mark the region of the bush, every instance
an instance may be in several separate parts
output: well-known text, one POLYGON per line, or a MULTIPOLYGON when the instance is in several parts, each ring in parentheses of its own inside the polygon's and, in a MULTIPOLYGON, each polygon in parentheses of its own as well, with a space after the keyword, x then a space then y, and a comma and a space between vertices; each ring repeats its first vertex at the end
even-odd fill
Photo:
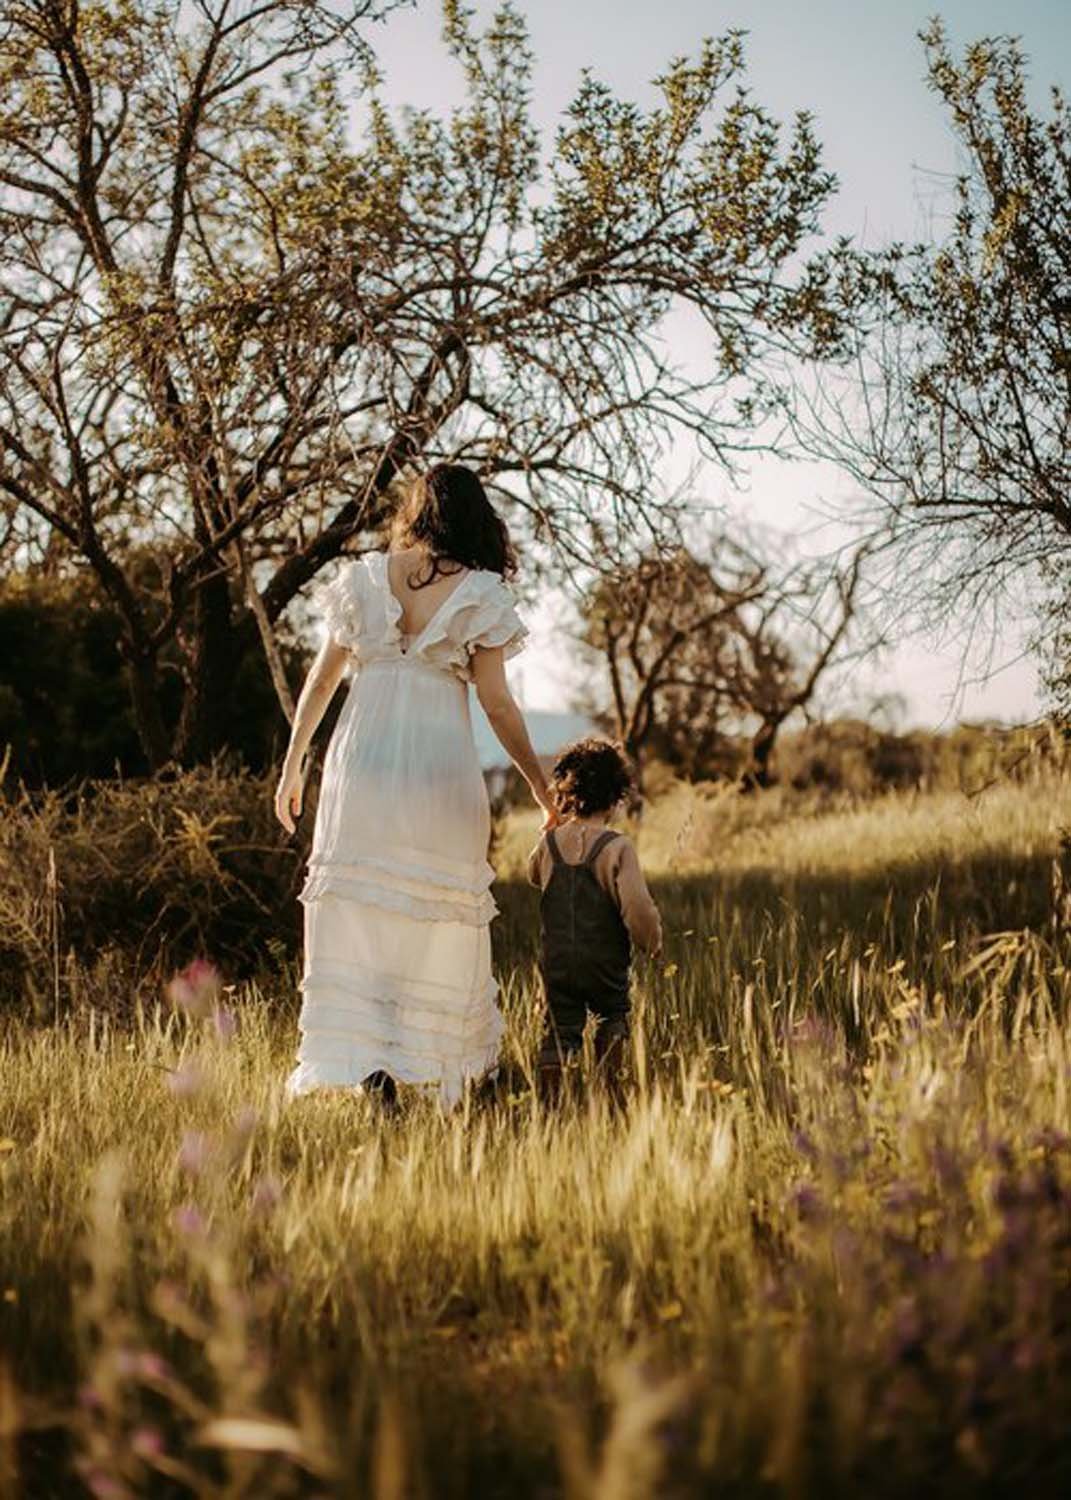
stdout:
MULTIPOLYGON (((16 575, 0 581, 0 755, 10 745, 13 769, 28 786, 58 785, 88 778, 144 775, 148 769, 132 713, 126 667, 119 649, 123 622, 91 577, 79 575, 45 579, 16 575)), ((229 748, 254 770, 265 770, 281 753, 287 728, 271 683, 259 641, 246 652, 239 663, 232 697, 229 748)), ((173 641, 160 656, 166 673, 162 707, 166 724, 173 730, 178 720, 183 663, 173 641)), ((300 676, 304 654, 293 641, 284 638, 279 644, 292 685, 300 676)), ((141 569, 156 567, 152 557, 138 559, 141 569)))
POLYGON ((800 791, 819 790, 866 798, 899 789, 954 790, 972 794, 1001 779, 1026 780, 1043 768, 1064 766, 1067 754, 1063 733, 1053 724, 1009 728, 993 725, 960 725, 945 735, 919 729, 902 735, 884 731, 862 720, 839 720, 813 726, 781 737, 772 762, 776 781, 800 791))
POLYGON ((156 985, 162 972, 200 953, 211 954, 234 978, 250 975, 296 949, 300 935, 299 891, 315 807, 308 807, 298 839, 287 842, 272 813, 273 778, 217 765, 151 780, 88 783, 70 792, 15 790, 3 797, 0 825, 0 993, 10 1002, 58 1009, 68 1005, 85 979, 78 968, 96 975, 96 1003, 100 1002, 103 978, 113 999, 122 986, 128 1005, 139 986, 156 985))

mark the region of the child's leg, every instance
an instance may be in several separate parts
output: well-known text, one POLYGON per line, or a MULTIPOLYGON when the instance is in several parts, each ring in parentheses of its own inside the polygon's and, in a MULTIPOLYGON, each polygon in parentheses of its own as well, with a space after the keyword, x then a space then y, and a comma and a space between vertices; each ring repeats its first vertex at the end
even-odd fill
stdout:
POLYGON ((595 1056, 597 1069, 616 1098, 619 1094, 629 1054, 629 1039, 630 1031, 628 1013, 608 1016, 602 1018, 595 1036, 595 1056))
POLYGON ((581 1051, 586 1010, 564 997, 548 995, 544 1035, 537 1062, 540 1091, 546 1099, 556 1099, 560 1093, 564 1069, 581 1051))

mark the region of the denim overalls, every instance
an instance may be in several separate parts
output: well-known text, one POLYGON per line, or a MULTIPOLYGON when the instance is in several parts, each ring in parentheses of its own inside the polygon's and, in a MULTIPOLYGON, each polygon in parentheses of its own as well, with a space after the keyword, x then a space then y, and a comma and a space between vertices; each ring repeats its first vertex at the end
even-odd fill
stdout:
POLYGON ((545 838, 554 865, 541 897, 542 970, 547 1006, 547 1031, 540 1057, 540 1068, 551 1071, 581 1047, 582 1035, 589 1013, 599 1019, 595 1053, 600 1060, 628 1036, 631 945, 628 932, 619 910, 597 880, 593 866, 601 851, 620 835, 608 829, 598 836, 583 861, 572 865, 563 859, 553 831, 545 838))

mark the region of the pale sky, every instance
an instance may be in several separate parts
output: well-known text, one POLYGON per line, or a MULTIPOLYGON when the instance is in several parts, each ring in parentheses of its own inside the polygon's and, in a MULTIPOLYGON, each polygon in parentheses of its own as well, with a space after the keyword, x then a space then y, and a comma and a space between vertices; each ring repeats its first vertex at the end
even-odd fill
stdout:
MULTIPOLYGON (((947 205, 946 177, 956 170, 955 146, 937 102, 926 87, 918 31, 938 9, 957 47, 982 35, 1017 34, 1030 61, 1037 106, 1044 108, 1049 84, 1071 85, 1071 0, 1022 0, 1014 7, 991 0, 949 0, 938 6, 895 0, 740 0, 518 0, 529 23, 535 58, 533 113, 548 140, 585 66, 618 92, 643 104, 654 102, 650 81, 674 55, 694 54, 701 39, 736 26, 748 30, 749 83, 758 101, 787 123, 798 108, 812 111, 828 165, 840 178, 840 190, 824 220, 829 234, 846 233, 872 248, 896 238, 914 240, 938 231, 947 205)), ((971 622, 958 621, 939 639, 915 637, 838 686, 838 706, 859 711, 878 693, 902 693, 909 722, 941 724, 980 716, 1019 720, 1035 717, 1042 707, 1034 666, 1023 654, 1024 624, 1005 614, 1000 633, 964 655, 971 622)), ((820 464, 753 464, 744 493, 737 493, 715 469, 701 476, 697 488, 718 504, 733 506, 763 527, 814 539, 816 515, 851 497, 850 485, 838 472, 820 464)), ((459 98, 460 81, 439 40, 440 12, 436 0, 422 0, 416 10, 397 12, 371 35, 393 102, 445 109, 459 98)), ((514 670, 527 706, 558 710, 574 675, 555 600, 529 614, 535 641, 514 670)), ((693 454, 682 449, 664 462, 667 485, 688 471, 693 454)), ((476 16, 485 19, 495 7, 485 0, 474 0, 476 16)), ((698 331, 684 358, 703 359, 698 331)))

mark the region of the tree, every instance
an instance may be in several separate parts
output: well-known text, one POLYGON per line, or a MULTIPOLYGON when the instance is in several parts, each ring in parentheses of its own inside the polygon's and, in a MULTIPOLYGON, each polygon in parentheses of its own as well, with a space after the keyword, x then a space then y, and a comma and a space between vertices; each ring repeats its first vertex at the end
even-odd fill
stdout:
POLYGON ((1062 589, 1057 611, 1067 619, 1067 571, 1071 553, 1071 120, 1066 99, 1054 88, 1049 116, 1028 108, 1024 56, 1012 39, 984 39, 967 48, 961 63, 952 54, 943 27, 935 20, 922 34, 930 86, 944 106, 966 165, 954 183, 954 216, 948 237, 939 246, 893 247, 860 270, 859 289, 872 308, 856 354, 857 379, 846 386, 835 377, 803 411, 801 425, 814 449, 846 466, 867 495, 881 499, 880 521, 889 524, 898 582, 894 605, 927 603, 939 613, 963 604, 994 605, 1025 579, 1047 574, 1062 589))
POLYGON ((108 7, 69 0, 13 0, 0 29, 0 527, 0 556, 92 570, 117 611, 138 729, 150 764, 201 759, 229 737, 235 676, 248 644, 263 640, 285 699, 273 638, 276 624, 326 562, 376 536, 406 475, 442 456, 478 466, 526 534, 567 561, 615 554, 623 534, 658 531, 671 507, 654 483, 659 444, 690 432, 725 466, 758 437, 764 415, 783 403, 774 373, 784 356, 825 357, 841 350, 845 330, 839 247, 803 258, 833 186, 806 115, 785 132, 743 91, 743 40, 733 32, 664 72, 659 106, 643 113, 586 75, 545 162, 528 112, 531 59, 522 19, 506 4, 480 37, 456 0, 443 4, 445 46, 467 80, 467 102, 446 121, 422 110, 391 118, 364 37, 383 7, 372 0, 130 0, 108 7), (685 307, 707 325, 710 366, 696 378, 671 365, 657 336, 668 313, 685 307), (176 647, 183 676, 177 722, 167 714, 163 658, 176 647), (153 586, 129 566, 148 547, 158 559, 153 586))
POLYGON ((720 535, 712 540, 703 559, 682 548, 668 555, 649 555, 596 585, 584 603, 582 643, 604 663, 609 690, 609 716, 614 732, 639 766, 652 751, 686 775, 739 774, 747 786, 770 784, 770 759, 781 727, 797 712, 808 708, 830 667, 845 660, 845 642, 857 614, 864 550, 858 551, 845 568, 823 578, 816 566, 797 567, 781 578, 740 544, 720 535))
MULTIPOLYGON (((781 728, 795 713, 807 710, 830 666, 846 662, 845 643, 858 614, 858 598, 867 548, 858 549, 846 566, 822 581, 807 567, 760 603, 752 618, 741 617, 734 641, 735 651, 729 678, 735 711, 753 722, 744 783, 763 789, 771 784, 771 758, 781 728), (786 612, 801 601, 806 604, 807 630, 803 633, 797 621, 795 630, 785 621, 786 612), (805 644, 799 637, 805 632, 810 638, 805 644)), ((854 658, 875 648, 872 640, 851 654, 854 658)))
MULTIPOLYGON (((37 577, 19 573, 0 581, 0 761, 9 750, 8 774, 29 786, 58 785, 88 778, 143 776, 148 768, 137 733, 118 648, 122 621, 91 573, 78 573, 71 577, 37 577)), ((254 641, 238 665, 233 687, 233 725, 229 747, 253 771, 264 771, 282 752, 285 727, 259 645, 254 641)), ((181 685, 181 660, 173 642, 160 656, 163 669, 171 668, 162 692, 165 713, 174 718, 181 685)), ((299 671, 301 654, 295 642, 285 639, 278 644, 281 657, 292 675, 299 671)), ((142 564, 150 572, 156 565, 151 555, 142 564)), ((137 560, 131 556, 127 565, 137 573, 137 560)))
POLYGON ((682 547, 667 555, 651 554, 597 582, 583 605, 583 641, 602 661, 606 669, 614 733, 638 767, 654 741, 661 740, 663 753, 678 763, 705 764, 724 735, 724 703, 731 641, 743 604, 762 598, 769 582, 763 567, 720 537, 710 550, 718 555, 719 572, 682 547))

